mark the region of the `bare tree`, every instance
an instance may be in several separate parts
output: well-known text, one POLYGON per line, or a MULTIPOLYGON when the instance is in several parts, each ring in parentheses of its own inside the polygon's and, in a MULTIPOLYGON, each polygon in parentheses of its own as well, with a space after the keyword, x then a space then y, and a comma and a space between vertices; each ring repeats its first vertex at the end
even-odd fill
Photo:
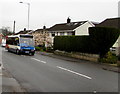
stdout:
POLYGON ((10 30, 10 27, 2 27, 2 29, 1 30, 3 35, 5 36, 13 34, 10 30))

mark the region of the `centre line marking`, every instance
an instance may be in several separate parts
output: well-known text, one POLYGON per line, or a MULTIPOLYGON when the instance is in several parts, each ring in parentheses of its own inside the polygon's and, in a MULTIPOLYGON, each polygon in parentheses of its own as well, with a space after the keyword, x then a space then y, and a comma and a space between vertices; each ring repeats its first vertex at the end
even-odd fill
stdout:
POLYGON ((75 74, 86 78, 91 80, 92 78, 86 75, 82 74, 76 72, 62 67, 58 66, 57 67, 57 68, 70 72, 75 74))
POLYGON ((43 63, 47 63, 45 61, 41 61, 43 63))
POLYGON ((45 64, 46 62, 45 61, 41 61, 41 60, 34 58, 30 58, 32 59, 45 64))

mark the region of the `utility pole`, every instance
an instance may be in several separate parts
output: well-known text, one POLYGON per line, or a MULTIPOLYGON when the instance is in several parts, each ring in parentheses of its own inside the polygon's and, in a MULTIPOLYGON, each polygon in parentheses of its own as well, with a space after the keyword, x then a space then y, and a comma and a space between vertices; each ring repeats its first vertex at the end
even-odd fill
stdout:
POLYGON ((16 22, 14 20, 13 30, 13 34, 15 34, 15 24, 16 22))

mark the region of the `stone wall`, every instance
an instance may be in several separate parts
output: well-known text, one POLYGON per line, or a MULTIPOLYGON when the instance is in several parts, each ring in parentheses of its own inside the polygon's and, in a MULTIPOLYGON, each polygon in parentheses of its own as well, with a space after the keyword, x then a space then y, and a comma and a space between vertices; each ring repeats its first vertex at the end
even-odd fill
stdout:
POLYGON ((60 51, 58 50, 54 52, 55 54, 65 56, 74 58, 78 59, 91 61, 94 62, 98 62, 99 56, 100 55, 95 54, 91 54, 83 53, 73 52, 69 53, 64 51, 60 51))

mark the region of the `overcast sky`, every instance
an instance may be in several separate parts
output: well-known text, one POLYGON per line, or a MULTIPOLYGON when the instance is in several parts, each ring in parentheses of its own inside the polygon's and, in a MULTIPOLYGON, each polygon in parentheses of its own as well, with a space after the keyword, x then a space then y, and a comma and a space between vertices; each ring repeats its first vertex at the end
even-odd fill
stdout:
POLYGON ((0 29, 2 26, 9 27, 13 30, 13 25, 14 19, 16 22, 16 32, 17 32, 24 29, 22 28, 27 28, 28 6, 27 4, 23 4, 19 3, 21 1, 30 3, 30 29, 34 30, 42 28, 43 26, 44 25, 49 28, 55 24, 61 23, 65 23, 67 18, 70 17, 72 22, 79 21, 84 21, 88 20, 91 21, 100 22, 106 19, 107 18, 113 18, 118 17, 118 2, 119 0, 80 0, 0 0, 0 29))

